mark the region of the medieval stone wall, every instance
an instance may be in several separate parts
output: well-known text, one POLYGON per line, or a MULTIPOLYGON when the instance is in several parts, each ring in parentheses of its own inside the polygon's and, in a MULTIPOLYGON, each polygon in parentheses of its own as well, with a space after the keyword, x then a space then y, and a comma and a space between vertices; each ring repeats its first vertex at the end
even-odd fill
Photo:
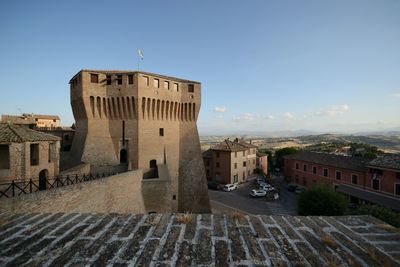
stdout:
MULTIPOLYGON (((86 182, 45 191, 41 191, 8 199, 1 199, 0 211, 6 211, 19 213, 24 212, 85 212, 89 213, 96 212, 102 213, 123 212, 146 213, 146 209, 144 205, 141 188, 142 174, 142 170, 137 170, 108 177, 86 182)), ((163 208, 164 203, 160 202, 160 208, 163 208)))
POLYGON ((94 167, 113 166, 123 163, 123 154, 127 154, 128 165, 133 169, 143 169, 144 174, 150 170, 151 162, 165 165, 168 172, 168 177, 156 177, 162 179, 168 179, 170 183, 168 187, 175 198, 172 205, 172 210, 178 210, 178 203, 184 202, 187 204, 180 204, 181 211, 193 210, 200 205, 203 212, 210 210, 204 169, 201 157, 200 146, 196 123, 200 108, 201 96, 201 87, 200 83, 160 75, 141 72, 97 71, 81 71, 71 81, 71 102, 76 120, 76 135, 71 152, 74 157, 79 158, 75 164, 82 162, 89 163, 94 167), (190 206, 186 202, 193 189, 201 200, 191 201, 190 206))

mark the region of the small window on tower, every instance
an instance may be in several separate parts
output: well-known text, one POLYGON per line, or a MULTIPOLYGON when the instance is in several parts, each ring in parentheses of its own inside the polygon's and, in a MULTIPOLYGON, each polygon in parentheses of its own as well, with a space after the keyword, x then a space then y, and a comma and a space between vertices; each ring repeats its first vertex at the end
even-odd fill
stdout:
POLYGON ((106 77, 107 85, 111 85, 111 75, 107 75, 106 77))
POLYGON ((164 128, 159 128, 159 136, 164 136, 164 128))
POLYGON ((91 83, 98 83, 99 76, 97 75, 99 74, 91 74, 91 83))
POLYGON ((170 90, 168 89, 170 89, 169 86, 169 82, 168 81, 164 81, 164 89, 170 90))
POLYGON ((143 76, 143 79, 146 85, 149 86, 149 77, 145 76, 143 76))
POLYGON ((135 76, 131 75, 128 75, 128 82, 129 84, 133 84, 134 82, 133 81, 133 77, 135 76))
POLYGON ((122 85, 122 75, 117 75, 117 83, 118 85, 122 85))
POLYGON ((154 86, 155 88, 159 88, 159 79, 154 79, 154 86))
POLYGON ((188 84, 188 92, 190 93, 194 93, 194 84, 188 84))
POLYGON ((179 88, 178 83, 174 83, 174 91, 178 92, 179 90, 179 88))

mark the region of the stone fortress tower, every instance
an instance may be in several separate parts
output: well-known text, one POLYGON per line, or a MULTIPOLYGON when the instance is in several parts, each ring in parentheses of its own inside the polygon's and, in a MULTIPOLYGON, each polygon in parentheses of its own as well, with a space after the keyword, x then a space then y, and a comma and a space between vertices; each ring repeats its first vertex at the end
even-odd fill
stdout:
POLYGON ((166 205, 165 211, 181 212, 185 211, 200 212, 210 212, 204 166, 202 159, 198 132, 196 123, 200 109, 201 99, 201 84, 198 82, 138 71, 81 70, 70 81, 71 103, 76 123, 76 132, 71 150, 74 160, 73 165, 89 162, 93 170, 102 170, 116 166, 143 170, 142 191, 146 191, 144 198, 155 207, 166 205))

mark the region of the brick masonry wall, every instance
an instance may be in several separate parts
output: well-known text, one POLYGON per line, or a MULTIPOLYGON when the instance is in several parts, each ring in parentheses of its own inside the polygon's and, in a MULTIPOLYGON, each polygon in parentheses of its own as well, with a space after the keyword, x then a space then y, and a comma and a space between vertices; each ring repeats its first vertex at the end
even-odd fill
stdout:
POLYGON ((299 160, 285 159, 285 166, 284 164, 285 175, 292 182, 294 182, 303 186, 308 186, 312 185, 314 180, 317 184, 321 184, 333 186, 341 184, 346 184, 356 186, 362 189, 398 197, 395 193, 395 184, 400 182, 396 177, 396 172, 388 170, 383 170, 383 174, 380 178, 380 189, 375 191, 372 187, 372 173, 370 173, 368 168, 363 172, 355 171, 353 170, 336 168, 329 166, 318 164, 313 164, 299 160), (351 180, 352 175, 358 175, 358 184, 353 184, 351 180), (341 172, 341 180, 336 179, 336 171, 341 172), (323 176, 324 169, 328 169, 328 177, 323 176), (313 174, 313 167, 317 167, 317 174, 313 174), (305 164, 307 167, 307 171, 302 170, 305 164), (296 164, 297 162, 300 168, 296 169, 296 164))
POLYGON ((357 171, 345 169, 337 168, 325 165, 318 164, 314 164, 297 160, 285 159, 285 175, 291 179, 291 181, 299 184, 303 186, 308 186, 312 185, 314 180, 318 184, 323 184, 332 186, 340 184, 347 184, 354 185, 351 181, 351 177, 353 174, 358 176, 358 183, 357 185, 364 188, 365 178, 365 173, 357 171), (336 171, 339 171, 341 174, 341 179, 339 180, 336 179, 336 171), (328 169, 328 175, 326 178, 323 174, 325 169, 328 169), (313 167, 317 168, 316 174, 313 173, 313 167), (307 168, 305 172, 303 168, 306 164, 307 168), (298 169, 296 169, 296 163, 298 163, 298 169), (296 182, 296 178, 298 179, 296 182))
MULTIPOLYGON (((157 164, 166 164, 169 172, 169 187, 162 195, 175 195, 175 199, 167 201, 173 206, 169 211, 178 211, 206 212, 210 211, 204 167, 201 158, 201 151, 196 122, 200 110, 201 100, 201 83, 141 72, 128 72, 114 73, 122 76, 122 84, 117 83, 118 76, 112 75, 111 84, 107 86, 107 76, 110 72, 98 71, 81 71, 71 82, 71 103, 76 123, 76 132, 71 151, 71 157, 86 163, 90 163, 92 167, 116 166, 120 163, 121 156, 120 152, 124 149, 127 154, 127 160, 132 169, 143 169, 143 173, 150 169, 150 162, 156 160, 157 164), (98 75, 98 83, 91 83, 91 74, 98 75), (129 84, 128 75, 133 75, 133 83, 129 84), (179 84, 179 90, 174 89, 174 83, 179 84), (193 92, 188 88, 193 85, 193 92), (159 134, 162 127, 164 134, 159 134), (126 140, 122 143, 123 135, 126 140), (170 87, 163 87, 169 83, 170 87)), ((72 159, 69 165, 77 164, 72 159)))
POLYGON ((81 214, 77 213, 35 214, 24 214, 2 213, 0 217, 0 266, 61 266, 65 265, 78 266, 88 265, 143 266, 290 266, 400 266, 400 235, 398 230, 368 216, 333 217, 302 217, 223 215, 199 214, 200 215, 168 214, 136 215, 132 214, 81 214))
MULTIPOLYGON (((397 174, 400 172, 397 172, 389 170, 384 170, 383 168, 382 172, 384 173, 380 176, 380 189, 378 190, 374 190, 375 192, 379 192, 385 194, 387 194, 399 197, 399 195, 395 195, 395 184, 396 184, 400 183, 400 179, 397 178, 397 174)), ((366 175, 366 185, 369 189, 373 190, 372 188, 373 178, 373 174, 368 171, 366 175)))

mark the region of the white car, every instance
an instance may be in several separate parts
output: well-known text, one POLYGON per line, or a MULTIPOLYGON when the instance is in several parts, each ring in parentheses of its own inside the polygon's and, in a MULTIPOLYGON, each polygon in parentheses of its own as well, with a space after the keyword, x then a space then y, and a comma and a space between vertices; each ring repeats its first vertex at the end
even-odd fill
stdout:
POLYGON ((223 191, 229 192, 234 190, 237 189, 237 184, 226 184, 225 186, 224 184, 223 191))
POLYGON ((259 190, 262 190, 267 192, 275 190, 275 188, 270 185, 266 185, 268 186, 260 186, 259 190))
POLYGON ((262 183, 261 184, 260 182, 259 187, 273 187, 269 184, 264 182, 262 183))
POLYGON ((266 191, 262 190, 258 190, 254 189, 252 191, 251 189, 250 195, 253 197, 261 197, 266 196, 266 191))

